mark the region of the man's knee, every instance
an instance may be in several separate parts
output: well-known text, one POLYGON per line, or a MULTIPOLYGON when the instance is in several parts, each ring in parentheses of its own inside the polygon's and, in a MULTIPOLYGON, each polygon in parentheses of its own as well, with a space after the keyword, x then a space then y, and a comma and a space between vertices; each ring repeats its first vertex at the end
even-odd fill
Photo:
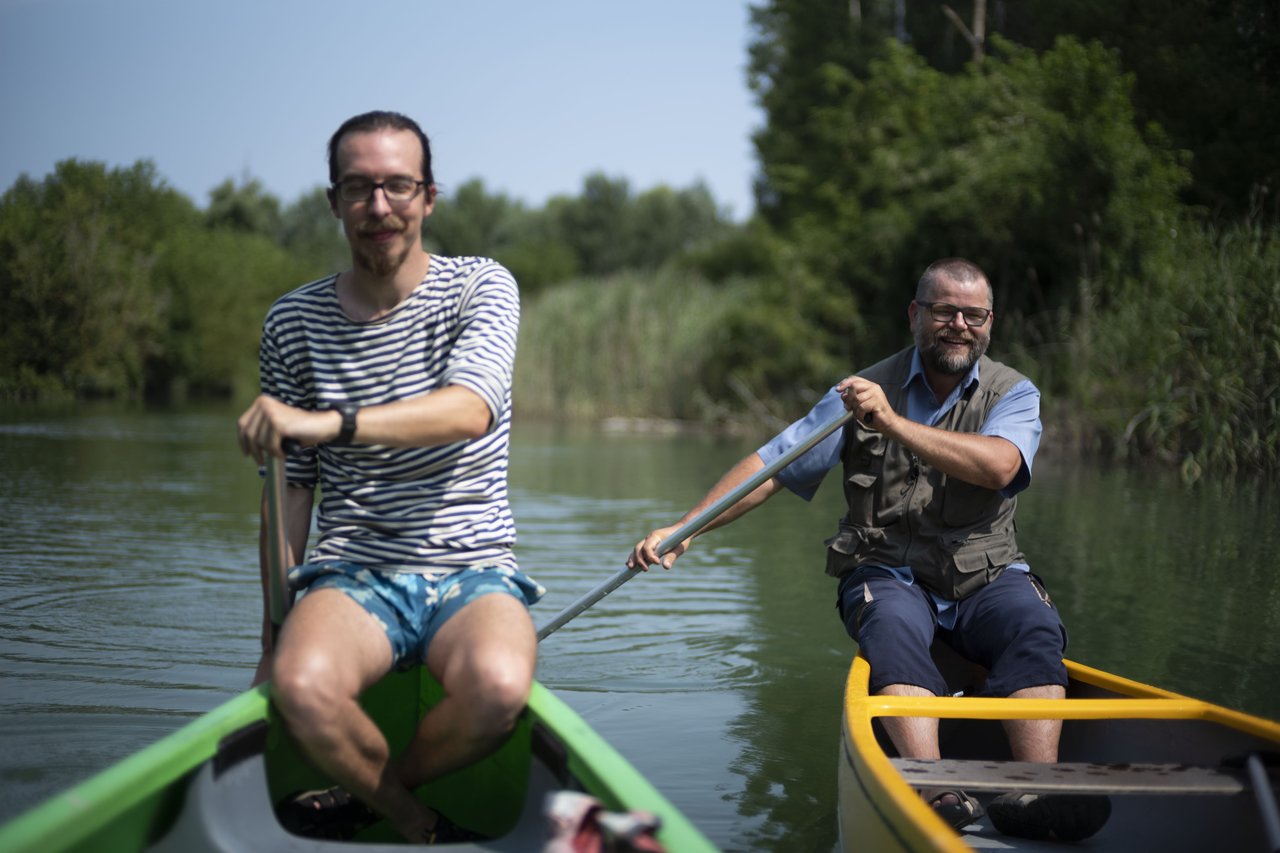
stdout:
POLYGON ((522 662, 493 661, 482 667, 469 685, 468 706, 474 709, 476 721, 483 729, 496 733, 505 733, 511 730, 527 703, 532 683, 532 676, 522 662))
POLYGON ((278 657, 272 669, 271 687, 272 699, 281 714, 293 727, 300 726, 309 729, 318 729, 334 715, 347 697, 329 668, 314 655, 278 657))

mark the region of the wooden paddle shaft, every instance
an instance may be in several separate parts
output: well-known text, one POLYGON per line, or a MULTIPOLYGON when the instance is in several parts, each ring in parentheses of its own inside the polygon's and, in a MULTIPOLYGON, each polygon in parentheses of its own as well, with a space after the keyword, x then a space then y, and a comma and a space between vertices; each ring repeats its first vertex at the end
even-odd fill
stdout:
MULTIPOLYGON (((287 532, 285 459, 269 454, 266 461, 267 551, 269 611, 272 624, 277 632, 284 619, 292 601, 287 579, 289 567, 287 532)), ((299 445, 294 440, 287 440, 284 444, 285 453, 293 452, 299 445)))

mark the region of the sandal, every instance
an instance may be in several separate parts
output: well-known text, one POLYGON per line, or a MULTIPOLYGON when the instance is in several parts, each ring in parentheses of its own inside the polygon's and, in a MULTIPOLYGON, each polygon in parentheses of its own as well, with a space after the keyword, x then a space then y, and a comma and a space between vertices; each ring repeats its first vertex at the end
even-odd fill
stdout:
POLYGON ((336 840, 349 840, 361 831, 379 820, 380 816, 368 806, 341 787, 337 787, 292 793, 277 805, 276 814, 281 826, 292 834, 313 838, 336 840))
POLYGON ((1005 793, 991 800, 988 812, 993 826, 1003 834, 1037 840, 1078 841, 1092 836, 1102 828, 1110 817, 1111 805, 1109 798, 1103 795, 1067 794, 1031 794, 1005 793))
POLYGON ((931 791, 922 791, 921 794, 940 819, 954 830, 959 831, 980 819, 984 814, 983 808, 977 800, 959 789, 940 789, 931 791))

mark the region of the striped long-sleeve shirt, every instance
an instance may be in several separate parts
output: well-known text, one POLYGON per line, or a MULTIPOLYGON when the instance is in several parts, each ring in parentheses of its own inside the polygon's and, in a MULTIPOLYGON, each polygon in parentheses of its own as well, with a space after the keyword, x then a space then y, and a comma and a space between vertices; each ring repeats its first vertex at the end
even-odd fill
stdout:
POLYGON ((342 559, 385 570, 437 573, 475 565, 517 566, 512 550, 517 535, 506 496, 512 377, 519 318, 519 297, 514 279, 502 265, 485 258, 432 256, 427 277, 389 314, 373 322, 353 323, 340 308, 333 276, 307 284, 283 296, 271 307, 264 324, 259 360, 263 392, 296 407, 325 410, 343 401, 366 407, 419 396, 452 384, 478 393, 492 411, 491 430, 483 437, 433 447, 401 448, 359 444, 311 447, 290 457, 287 468, 290 484, 322 490, 317 516, 319 538, 309 560, 342 559))

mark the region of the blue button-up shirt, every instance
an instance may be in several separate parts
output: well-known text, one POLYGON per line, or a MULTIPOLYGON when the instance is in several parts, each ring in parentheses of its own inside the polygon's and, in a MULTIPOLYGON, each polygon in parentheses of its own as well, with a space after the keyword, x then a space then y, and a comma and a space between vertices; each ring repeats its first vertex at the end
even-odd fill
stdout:
MULTIPOLYGON (((1013 480, 1001 490, 1002 497, 1012 497, 1027 487, 1031 479, 1031 469, 1042 431, 1039 410, 1040 392, 1029 380, 1023 380, 1012 387, 993 407, 980 430, 981 435, 1005 438, 1018 448, 1022 463, 1013 480)), ((970 387, 980 382, 979 362, 975 364, 948 397, 939 404, 925 376, 918 349, 913 353, 911 370, 903 386, 906 391, 906 418, 933 427, 951 410, 970 387)), ((784 487, 806 500, 811 500, 828 471, 841 463, 845 430, 838 430, 790 464, 777 475, 784 487)), ((844 402, 833 386, 804 417, 789 426, 756 452, 767 466, 814 432, 819 426, 833 420, 844 408, 844 402)), ((954 627, 955 603, 929 593, 939 611, 940 624, 947 629, 954 627)), ((911 567, 885 567, 906 584, 914 583, 911 567)), ((1027 564, 1015 563, 1008 568, 1028 570, 1027 564)))

